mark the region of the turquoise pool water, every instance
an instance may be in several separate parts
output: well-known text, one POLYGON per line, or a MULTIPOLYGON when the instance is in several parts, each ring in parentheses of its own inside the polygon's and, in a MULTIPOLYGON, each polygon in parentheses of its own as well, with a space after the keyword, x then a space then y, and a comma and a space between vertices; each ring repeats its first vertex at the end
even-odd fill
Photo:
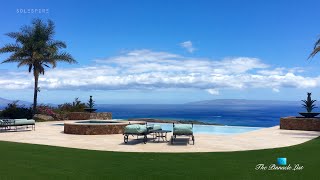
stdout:
POLYGON ((110 124, 119 123, 119 121, 110 121, 110 120, 106 122, 104 121, 106 120, 85 120, 83 121, 84 120, 76 122, 74 123, 87 124, 89 123, 90 125, 90 123, 95 124, 110 124))
MULTIPOLYGON (((262 129, 262 127, 254 127, 236 126, 225 126, 207 125, 194 125, 193 130, 194 134, 222 134, 226 135, 231 134, 238 134, 252 131, 262 129)), ((147 123, 150 124, 157 124, 161 125, 162 129, 165 130, 171 130, 172 132, 173 126, 174 125, 167 123, 147 123)))

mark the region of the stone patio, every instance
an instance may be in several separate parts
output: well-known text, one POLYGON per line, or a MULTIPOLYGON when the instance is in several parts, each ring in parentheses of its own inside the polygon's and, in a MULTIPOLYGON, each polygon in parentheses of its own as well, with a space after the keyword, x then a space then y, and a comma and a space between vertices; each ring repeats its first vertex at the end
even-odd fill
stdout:
MULTIPOLYGON (((186 139, 181 139, 179 143, 175 145, 165 142, 154 142, 150 139, 147 144, 143 144, 141 140, 134 140, 135 138, 129 136, 129 144, 123 144, 123 135, 119 134, 109 135, 81 135, 63 134, 63 121, 56 121, 52 122, 42 122, 36 123, 36 131, 25 131, 22 129, 17 132, 0 132, 0 141, 8 141, 35 144, 39 144, 74 148, 107 151, 140 152, 216 152, 239 151, 251 150, 266 149, 290 146, 300 144, 320 136, 320 132, 312 131, 282 130, 277 126, 258 130, 240 134, 230 135, 197 134, 195 134, 195 145, 188 145, 186 139)), ((172 136, 168 133, 168 137, 172 136)))

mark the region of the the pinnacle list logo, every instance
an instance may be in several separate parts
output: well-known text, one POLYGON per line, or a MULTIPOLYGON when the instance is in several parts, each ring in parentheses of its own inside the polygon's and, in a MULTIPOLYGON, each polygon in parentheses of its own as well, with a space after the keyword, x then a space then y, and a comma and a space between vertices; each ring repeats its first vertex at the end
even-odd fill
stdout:
POLYGON ((286 166, 287 164, 287 158, 286 158, 280 157, 282 158, 277 158, 277 164, 282 166, 286 166))
POLYGON ((287 158, 281 157, 282 158, 277 158, 277 164, 271 164, 267 165, 262 163, 256 165, 255 170, 272 171, 299 171, 304 169, 304 166, 303 166, 299 164, 288 164, 287 162, 287 158))

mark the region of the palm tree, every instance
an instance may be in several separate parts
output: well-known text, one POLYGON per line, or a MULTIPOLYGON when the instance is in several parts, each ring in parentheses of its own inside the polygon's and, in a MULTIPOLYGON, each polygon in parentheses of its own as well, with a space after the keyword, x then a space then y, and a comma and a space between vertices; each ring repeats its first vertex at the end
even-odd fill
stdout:
POLYGON ((309 58, 313 58, 319 51, 320 53, 320 39, 318 39, 315 44, 314 47, 314 49, 310 55, 309 58))
POLYGON ((27 66, 29 73, 33 72, 34 80, 34 90, 33 109, 33 113, 36 113, 37 101, 37 96, 39 91, 38 84, 39 75, 45 73, 45 68, 55 68, 58 62, 77 63, 69 53, 59 51, 60 48, 66 48, 66 44, 62 41, 54 40, 53 37, 55 33, 54 29, 55 27, 53 21, 49 20, 46 23, 39 19, 34 19, 31 26, 23 26, 20 32, 12 32, 5 35, 10 36, 8 37, 15 39, 15 43, 7 44, 0 48, 0 53, 10 53, 12 54, 1 63, 18 63, 18 68, 23 66, 27 66))

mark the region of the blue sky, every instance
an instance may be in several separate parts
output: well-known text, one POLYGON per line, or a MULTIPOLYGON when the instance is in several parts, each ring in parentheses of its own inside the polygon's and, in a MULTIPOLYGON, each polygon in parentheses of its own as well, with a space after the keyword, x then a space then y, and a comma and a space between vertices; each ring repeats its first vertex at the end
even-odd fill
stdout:
MULTIPOLYGON (((18 31, 21 26, 30 24, 32 18, 50 19, 54 21, 56 26, 56 39, 65 41, 69 47, 65 50, 70 52, 79 63, 75 65, 61 64, 54 70, 48 70, 46 75, 40 79, 40 88, 39 101, 45 103, 59 103, 72 100, 76 97, 85 100, 92 94, 98 103, 181 103, 200 100, 238 98, 257 99, 294 100, 305 98, 307 90, 313 92, 315 98, 320 98, 320 55, 316 56, 311 62, 306 60, 312 50, 314 42, 320 37, 320 29, 318 9, 320 2, 314 1, 186 1, 179 0, 171 1, 83 1, 72 1, 64 2, 50 1, 8 1, 0 7, 1 26, 0 31, 0 45, 13 42, 4 33, 18 31), (18 13, 17 11, 30 9, 48 9, 48 13, 18 13)), ((15 64, 1 64, 0 87, 1 97, 5 98, 32 101, 32 76, 27 73, 25 68, 17 69, 15 64)), ((5 59, 8 54, 1 54, 0 60, 5 59)))

